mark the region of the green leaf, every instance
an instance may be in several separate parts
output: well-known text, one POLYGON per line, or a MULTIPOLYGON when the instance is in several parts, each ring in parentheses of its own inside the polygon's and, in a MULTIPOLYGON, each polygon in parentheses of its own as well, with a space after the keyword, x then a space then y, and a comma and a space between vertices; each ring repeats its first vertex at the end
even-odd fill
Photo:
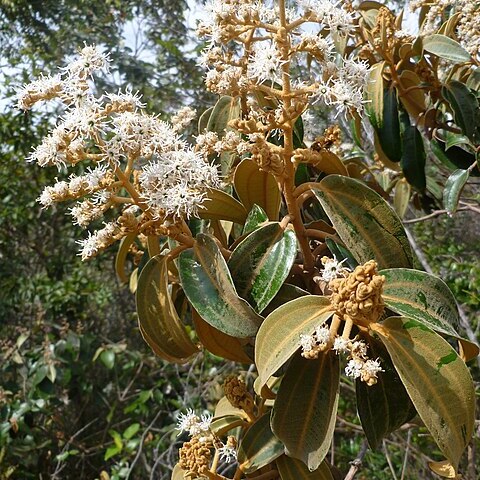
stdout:
POLYGON ((253 231, 259 227, 263 223, 268 221, 268 217, 264 210, 258 205, 254 204, 249 212, 243 228, 242 235, 245 235, 253 231))
POLYGON ((284 283, 281 287, 276 296, 272 300, 269 304, 267 308, 262 312, 264 315, 268 315, 276 309, 293 300, 310 294, 309 292, 295 285, 284 283))
POLYGON ((185 363, 194 354, 198 351, 197 346, 191 341, 185 328, 177 313, 168 288, 168 280, 167 257, 162 255, 157 255, 149 260, 140 274, 136 293, 136 304, 140 330, 145 340, 156 354, 167 361, 179 363, 185 363))
POLYGON ((201 134, 207 129, 208 122, 212 113, 213 109, 213 107, 209 107, 211 108, 206 109, 201 115, 198 121, 198 133, 201 134))
POLYGON ((402 155, 402 143, 400 133, 400 125, 398 109, 398 104, 396 90, 392 88, 384 90, 383 122, 381 126, 377 128, 377 134, 382 150, 392 162, 400 162, 402 155))
POLYGON ((409 242, 400 219, 382 197, 361 182, 351 178, 334 175, 329 175, 318 184, 319 188, 313 190, 345 245, 359 263, 364 263, 372 259, 376 260, 380 268, 397 267, 411 267, 413 259, 409 242))
POLYGON ((479 126, 479 104, 476 96, 466 85, 461 82, 453 80, 442 88, 442 93, 444 97, 448 102, 453 110, 455 122, 461 129, 462 131, 470 140, 475 141, 477 130, 479 126))
POLYGON ((271 431, 270 424, 270 411, 261 417, 250 427, 241 441, 238 448, 238 462, 242 471, 247 474, 254 472, 266 465, 267 465, 284 453, 284 447, 271 431))
POLYGON ((300 347, 300 335, 313 333, 316 326, 325 323, 333 314, 329 299, 323 296, 307 295, 288 302, 275 310, 266 317, 257 334, 255 348, 255 361, 260 379, 260 385, 263 386, 268 380, 300 347))
POLYGON ((244 206, 234 198, 221 190, 213 189, 208 189, 206 194, 204 203, 202 205, 203 208, 199 209, 198 214, 200 218, 214 220, 228 220, 243 225, 247 216, 247 212, 244 206))
POLYGON ((439 278, 422 271, 411 269, 398 268, 382 270, 378 273, 385 276, 386 280, 382 297, 388 308, 399 314, 416 320, 436 331, 453 337, 459 340, 467 351, 472 351, 473 356, 478 355, 478 346, 460 337, 457 331, 459 324, 458 312, 455 298, 446 284, 439 278))
POLYGON ((405 128, 403 136, 403 148, 401 162, 401 167, 405 177, 410 184, 423 193, 426 187, 426 181, 425 168, 426 158, 422 136, 418 129, 414 126, 409 126, 405 128))
POLYGON ((395 185, 394 196, 394 208, 396 212, 400 218, 404 218, 408 207, 411 193, 411 187, 409 183, 404 179, 400 179, 395 185))
POLYGON ((283 455, 276 460, 277 467, 281 480, 334 480, 334 478, 326 461, 322 462, 318 468, 312 472, 308 470, 304 463, 294 458, 289 457, 285 455, 283 455))
POLYGON ((111 350, 104 350, 100 355, 100 359, 103 364, 104 364, 106 368, 111 370, 114 366, 115 360, 115 353, 111 350))
POLYGON ((379 358, 384 371, 378 372, 376 384, 370 386, 358 379, 356 383, 356 396, 358 413, 361 423, 369 444, 372 450, 376 449, 383 438, 413 418, 416 412, 406 390, 401 381, 384 346, 378 341, 371 339, 369 343, 369 357, 374 358, 379 358))
POLYGON ((246 428, 248 424, 245 418, 235 415, 228 415, 213 420, 210 425, 210 430, 218 436, 222 436, 235 428, 240 427, 246 428))
POLYGON ((458 169, 451 174, 448 178, 446 182, 445 187, 443 194, 443 203, 446 210, 451 214, 455 212, 457 208, 461 193, 469 177, 469 171, 467 170, 458 169))
POLYGON ((391 317, 380 323, 372 323, 370 327, 381 339, 387 348, 396 369, 419 415, 430 432, 441 451, 457 470, 460 458, 472 435, 475 421, 475 392, 472 379, 468 369, 457 353, 444 339, 421 323, 406 317, 391 317))
POLYGON ((315 360, 306 359, 298 352, 291 362, 284 376, 275 400, 271 423, 273 431, 285 446, 285 453, 304 462, 311 471, 316 470, 324 459, 330 447, 334 432, 339 393, 339 381, 340 373, 339 356, 332 351, 328 351, 315 360))
POLYGON ((366 91, 367 95, 366 111, 373 126, 378 129, 382 127, 383 123, 384 101, 384 91, 383 70, 385 66, 385 60, 374 65, 370 70, 369 80, 366 91))
POLYGON ((439 34, 434 34, 423 37, 423 49, 428 52, 456 63, 469 62, 471 58, 470 54, 456 41, 449 37, 439 34))
POLYGON ((273 175, 262 170, 251 160, 246 158, 235 168, 234 183, 235 191, 246 209, 249 210, 256 204, 263 208, 269 219, 273 221, 278 221, 279 212, 281 201, 281 195, 276 181, 273 175))
POLYGON ((336 259, 340 261, 346 260, 346 265, 353 271, 358 265, 358 263, 353 256, 349 250, 342 245, 336 242, 330 238, 326 238, 325 242, 329 249, 332 255, 335 255, 336 259))
POLYGON ((139 430, 140 428, 140 424, 138 423, 132 423, 123 433, 123 438, 128 440, 132 438, 139 430))
POLYGON ((465 135, 457 134, 452 132, 446 131, 445 134, 446 141, 445 144, 445 150, 447 150, 452 147, 455 146, 460 146, 471 145, 470 140, 465 135))
POLYGON ((179 272, 182 286, 188 299, 200 316, 208 323, 222 332, 235 337, 249 337, 255 335, 263 318, 256 314, 249 304, 238 296, 226 263, 217 244, 212 236, 200 233, 197 238, 193 249, 182 252, 179 258, 179 272))
MULTIPOLYGON (((446 146, 444 142, 433 138, 430 143, 431 150, 435 155, 445 166, 451 170, 460 169, 467 169, 476 161, 474 155, 457 146, 453 146, 446 150, 446 146)), ((479 177, 479 170, 474 168, 470 175, 479 177)))
POLYGON ((261 312, 276 295, 289 273, 297 253, 297 244, 294 230, 284 230, 279 223, 272 223, 259 228, 248 235, 235 249, 229 259, 228 265, 236 287, 238 295, 248 301, 257 312, 261 312))

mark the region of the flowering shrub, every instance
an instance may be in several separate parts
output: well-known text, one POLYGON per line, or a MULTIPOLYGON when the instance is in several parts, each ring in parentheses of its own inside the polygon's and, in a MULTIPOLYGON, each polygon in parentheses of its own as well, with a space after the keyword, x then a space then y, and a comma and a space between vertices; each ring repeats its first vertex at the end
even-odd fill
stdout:
POLYGON ((356 8, 323 0, 300 0, 296 2, 207 1, 208 20, 197 29, 208 40, 200 61, 207 69, 205 86, 221 98, 200 116, 195 144, 189 145, 181 133, 196 114, 187 108, 178 112, 169 123, 145 112, 140 98, 130 91, 94 96, 94 72, 108 67, 108 56, 91 46, 82 48, 79 58, 53 77, 44 77, 22 88, 18 106, 26 110, 38 101, 58 99, 66 108, 61 120, 29 159, 43 166, 75 167, 78 173, 45 189, 38 201, 45 207, 65 199, 78 201, 70 210, 76 224, 85 227, 102 217, 111 219, 81 242, 81 257, 88 259, 120 240, 116 266, 118 275, 136 294, 139 330, 155 354, 171 362, 186 363, 203 347, 222 358, 255 365, 258 375, 253 387, 235 376, 226 378, 223 397, 212 416, 198 416, 191 409, 179 417, 178 427, 192 438, 182 446, 172 478, 226 478, 218 473, 220 464, 236 460, 234 480, 259 472, 255 478, 333 478, 336 469, 325 460, 333 436, 339 396, 340 366, 355 380, 358 412, 369 445, 375 449, 383 437, 419 415, 446 459, 429 464, 439 474, 453 479, 474 427, 474 386, 465 362, 478 355, 478 346, 459 336, 457 305, 447 286, 435 276, 413 269, 413 255, 401 221, 385 200, 394 189, 395 209, 403 217, 412 194, 416 203, 428 203, 424 137, 440 160, 460 167, 446 180, 444 206, 450 214, 459 206, 461 191, 470 176, 479 173, 475 156, 478 151, 478 51, 451 38, 456 34, 465 44, 465 22, 478 14, 469 10, 453 13, 437 32, 435 6, 416 3, 424 12, 423 33, 415 38, 401 29, 401 18, 379 4, 369 1, 356 8), (338 125, 331 125, 311 143, 305 135, 304 121, 314 109, 329 110, 336 121, 351 124, 356 150, 340 148, 342 132, 338 125), (129 254, 136 268, 129 276, 125 270, 129 254), (451 154, 452 148, 461 149, 463 158, 451 154), (458 353, 444 337, 458 344, 458 353), (366 138, 373 135, 373 151, 366 138))

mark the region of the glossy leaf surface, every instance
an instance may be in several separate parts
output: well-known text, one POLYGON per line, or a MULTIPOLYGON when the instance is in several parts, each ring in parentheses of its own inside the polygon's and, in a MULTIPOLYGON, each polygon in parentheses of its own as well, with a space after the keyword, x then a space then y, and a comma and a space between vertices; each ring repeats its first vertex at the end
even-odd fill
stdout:
POLYGON ((446 182, 445 187, 443 194, 443 203, 445 208, 450 214, 455 212, 457 208, 461 193, 469 177, 469 171, 467 170, 458 169, 451 174, 448 178, 446 182))
POLYGON ((340 373, 339 358, 333 351, 329 351, 315 360, 306 359, 298 352, 289 365, 281 384, 276 398, 271 422, 273 431, 285 446, 285 453, 304 462, 310 470, 316 470, 324 459, 330 447, 334 432, 339 394, 339 377, 340 373))
POLYGON ((268 217, 264 210, 258 205, 254 204, 249 212, 243 228, 242 234, 244 235, 249 233, 256 229, 263 223, 268 221, 268 217))
POLYGON ((182 286, 188 299, 201 317, 212 326, 229 335, 236 337, 247 337, 255 335, 262 320, 246 302, 237 295, 229 270, 220 250, 213 237, 205 234, 198 234, 193 248, 182 252, 179 257, 179 270, 182 286))
POLYGON ((398 268, 382 270, 379 274, 384 275, 386 279, 382 296, 388 308, 401 315, 415 319, 433 330, 459 339, 472 358, 478 354, 478 347, 467 340, 461 338, 457 332, 459 321, 458 312, 455 298, 446 284, 439 278, 422 271, 411 269, 398 268))
POLYGON ((297 244, 294 230, 283 230, 279 223, 272 223, 259 228, 251 233, 236 247, 228 261, 228 265, 236 287, 238 295, 247 300, 257 312, 261 312, 276 295, 290 271, 297 253, 297 244))
POLYGON ((401 160, 401 165, 404 175, 408 182, 418 190, 423 192, 426 187, 426 177, 425 172, 426 156, 422 137, 417 127, 408 125, 405 129, 403 135, 403 148, 401 160))
POLYGON ((336 229, 340 237, 359 263, 363 263, 375 258, 380 268, 397 267, 410 267, 412 263, 412 252, 402 224, 396 213, 392 210, 382 197, 358 180, 334 175, 329 175, 321 181, 318 189, 313 190, 336 229))
POLYGON ((419 415, 432 435, 440 450, 456 469, 459 461, 473 433, 475 417, 475 393, 471 376, 464 362, 447 342, 437 334, 418 321, 404 317, 391 317, 380 323, 373 323, 369 328, 379 335, 390 355, 393 363, 419 415))
POLYGON ((268 464, 284 453, 284 446, 272 432, 270 425, 270 411, 258 419, 248 430, 240 442, 238 449, 238 453, 237 457, 241 470, 246 473, 251 473, 268 464))
POLYGON ((204 203, 201 205, 205 208, 199 208, 198 214, 202 219, 223 220, 228 220, 239 224, 243 224, 247 216, 247 212, 243 205, 230 195, 220 190, 214 189, 208 189, 204 203))

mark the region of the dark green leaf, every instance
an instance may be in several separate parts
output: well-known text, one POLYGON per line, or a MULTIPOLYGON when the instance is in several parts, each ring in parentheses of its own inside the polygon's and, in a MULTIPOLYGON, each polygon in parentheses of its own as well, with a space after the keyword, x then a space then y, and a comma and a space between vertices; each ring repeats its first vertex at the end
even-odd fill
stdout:
POLYGON ((275 296, 289 273, 295 259, 297 251, 296 234, 291 230, 283 230, 279 223, 272 223, 259 228, 251 233, 236 247, 228 261, 228 265, 234 281, 239 296, 245 299, 253 306, 256 311, 261 312, 275 296))
POLYGON ((268 217, 264 210, 258 205, 254 204, 249 212, 243 228, 242 235, 248 234, 259 227, 263 223, 268 221, 268 217))
POLYGON ((283 454, 285 448, 272 432, 270 425, 270 411, 261 417, 250 427, 240 443, 238 450, 238 462, 242 471, 248 474, 254 472, 259 469, 268 464, 283 454))
POLYGON ((401 161, 402 170, 408 182, 417 189, 422 192, 425 190, 426 186, 425 166, 426 158, 422 136, 418 129, 414 126, 410 126, 405 129, 403 139, 403 149, 401 161))
POLYGON ((391 88, 384 91, 383 118, 383 122, 381 126, 377 128, 377 133, 380 144, 383 151, 392 162, 400 162, 402 155, 402 143, 400 133, 400 127, 397 96, 395 88, 391 88))
POLYGON ((271 423, 273 431, 285 446, 285 453, 304 462, 311 471, 316 470, 324 459, 330 447, 334 432, 339 392, 339 357, 332 351, 321 354, 317 360, 307 360, 298 352, 288 367, 281 384, 275 402, 271 423))
POLYGON ((276 460, 276 464, 280 475, 281 480, 335 480, 326 461, 322 462, 318 468, 312 472, 308 470, 304 463, 300 461, 285 455, 283 455, 276 460))
POLYGON ((255 335, 262 320, 260 316, 255 313, 248 303, 237 295, 228 267, 214 238, 205 234, 199 234, 197 238, 193 249, 182 252, 179 258, 179 270, 181 283, 187 297, 195 309, 205 321, 222 332, 235 337, 247 337, 255 335))

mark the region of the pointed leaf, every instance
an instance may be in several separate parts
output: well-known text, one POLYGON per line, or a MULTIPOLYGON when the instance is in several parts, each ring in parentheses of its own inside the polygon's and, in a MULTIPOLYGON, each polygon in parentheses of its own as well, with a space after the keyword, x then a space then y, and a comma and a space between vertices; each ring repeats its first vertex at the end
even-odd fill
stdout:
POLYGON ((281 200, 281 195, 276 181, 273 175, 259 169, 259 168, 251 159, 244 159, 236 168, 234 178, 235 191, 246 209, 249 210, 256 204, 263 208, 270 220, 277 221, 278 217, 281 200))
POLYGON ((134 242, 137 236, 137 233, 130 233, 121 240, 120 244, 115 260, 115 269, 117 276, 121 283, 128 283, 129 278, 125 271, 125 264, 127 256, 131 246, 134 242))
POLYGON ((198 234, 194 248, 182 252, 179 257, 179 271, 182 286, 188 299, 200 316, 208 323, 222 332, 235 337, 247 337, 255 335, 262 320, 260 316, 255 313, 248 303, 237 295, 229 270, 218 246, 213 237, 205 234, 198 234))
POLYGON ((426 158, 422 136, 416 126, 407 126, 404 131, 403 138, 403 149, 401 161, 401 167, 407 181, 419 191, 424 191, 426 187, 426 183, 425 166, 426 158))
POLYGON ((363 263, 375 258, 380 268, 395 267, 410 267, 413 260, 411 249, 402 224, 399 218, 382 197, 358 180, 330 174, 319 183, 319 188, 313 190, 336 229, 340 237, 359 263, 363 263))
POLYGON ((326 462, 322 462, 318 468, 312 472, 308 470, 304 463, 294 458, 289 457, 285 455, 283 455, 276 460, 276 463, 281 480, 335 480, 326 462))
POLYGON ((425 99, 425 95, 422 90, 417 88, 422 82, 419 76, 413 70, 403 70, 399 77, 399 81, 403 91, 410 89, 408 93, 402 94, 398 97, 400 101, 412 118, 418 119, 418 123, 424 122, 424 118, 420 115, 426 110, 425 99))
POLYGON ((464 362, 447 342, 437 334, 418 321, 404 317, 391 317, 380 323, 374 323, 370 325, 371 330, 379 335, 385 345, 419 415, 432 435, 439 448, 455 469, 472 435, 475 421, 475 392, 471 376, 464 362))
POLYGON ((264 321, 257 334, 255 348, 255 361, 260 378, 262 387, 268 380, 300 347, 300 335, 313 333, 316 326, 325 323, 333 314, 329 299, 323 296, 307 295, 291 301, 273 311, 264 321))
POLYGON ((440 278, 422 271, 411 269, 398 268, 382 270, 378 273, 385 276, 386 280, 382 296, 385 303, 390 309, 399 314, 416 320, 430 328, 440 333, 452 336, 461 342, 472 357, 467 359, 467 361, 479 354, 478 346, 460 337, 457 331, 459 324, 458 312, 455 298, 449 288, 440 278))
POLYGON ((424 50, 440 57, 451 61, 457 63, 469 62, 471 58, 470 54, 456 41, 444 35, 438 34, 433 34, 424 37, 422 42, 424 50))
POLYGON ((339 357, 332 351, 321 354, 317 360, 308 360, 301 356, 300 352, 294 357, 285 374, 276 397, 271 423, 273 431, 285 446, 285 454, 303 461, 311 471, 316 470, 324 459, 330 447, 334 432, 339 394, 339 378, 340 374, 339 357))
POLYGON ((226 359, 237 362, 250 364, 252 361, 243 350, 241 341, 239 339, 226 334, 218 330, 202 319, 194 309, 192 312, 192 318, 198 338, 204 347, 213 354, 226 359))
POLYGON ((370 70, 370 74, 367 89, 367 96, 368 102, 366 105, 366 110, 369 117, 370 121, 375 128, 381 128, 383 124, 384 100, 384 93, 383 70, 385 66, 385 60, 374 65, 370 70))
POLYGON ((405 179, 401 179, 395 184, 394 199, 394 207, 396 212, 401 219, 403 219, 406 213, 408 206, 410 198, 411 192, 411 188, 409 183, 405 179))
POLYGON ((461 193, 469 177, 469 171, 467 170, 458 169, 451 174, 448 178, 446 182, 445 187, 443 194, 443 203, 445 207, 449 214, 451 214, 455 212, 457 208, 461 193))
POLYGON ((238 462, 241 470, 245 473, 249 474, 267 465, 284 453, 284 447, 280 441, 275 437, 270 428, 270 411, 261 417, 250 427, 241 441, 238 448, 238 462))
POLYGON ((242 204, 230 195, 220 190, 214 189, 208 189, 204 202, 202 205, 204 208, 199 209, 198 214, 200 218, 218 220, 228 220, 243 225, 247 216, 247 212, 242 204))
POLYGON ((466 85, 461 82, 452 79, 442 90, 442 93, 445 99, 449 102, 454 114, 455 122, 466 136, 473 141, 476 135, 476 131, 479 125, 479 104, 476 96, 466 85))
POLYGON ((251 233, 236 247, 228 261, 228 265, 236 287, 238 295, 247 300, 257 312, 261 312, 276 295, 289 273, 297 253, 297 244, 294 230, 284 230, 279 223, 272 223, 259 228, 251 233))
POLYGON ((284 283, 281 287, 276 296, 272 300, 269 304, 267 308, 263 311, 263 315, 268 315, 274 311, 274 310, 295 299, 303 296, 310 295, 309 292, 295 285, 284 283))
POLYGON ((243 228, 242 235, 248 234, 256 229, 263 223, 268 221, 268 217, 264 210, 258 205, 254 204, 249 212, 243 228))
POLYGON ((145 340, 156 354, 169 361, 184 363, 194 354, 198 352, 198 348, 190 339, 177 313, 168 288, 167 256, 157 255, 149 260, 143 269, 138 279, 138 284, 136 294, 136 305, 140 329, 145 340))
POLYGON ((402 150, 400 131, 400 127, 397 96, 395 88, 389 88, 384 91, 383 110, 383 122, 381 126, 377 128, 377 135, 383 151, 392 162, 398 162, 401 160, 402 150))
POLYGON ((369 343, 369 357, 374 358, 379 358, 384 371, 377 374, 378 380, 376 384, 370 386, 358 379, 356 381, 356 395, 358 412, 361 423, 371 449, 375 450, 385 436, 394 431, 413 418, 416 412, 406 390, 401 381, 384 346, 378 341, 371 339, 369 343))
POLYGON ((218 436, 223 436, 228 432, 235 428, 240 427, 244 428, 248 426, 247 422, 244 418, 234 415, 228 415, 213 420, 210 425, 210 430, 218 436))

